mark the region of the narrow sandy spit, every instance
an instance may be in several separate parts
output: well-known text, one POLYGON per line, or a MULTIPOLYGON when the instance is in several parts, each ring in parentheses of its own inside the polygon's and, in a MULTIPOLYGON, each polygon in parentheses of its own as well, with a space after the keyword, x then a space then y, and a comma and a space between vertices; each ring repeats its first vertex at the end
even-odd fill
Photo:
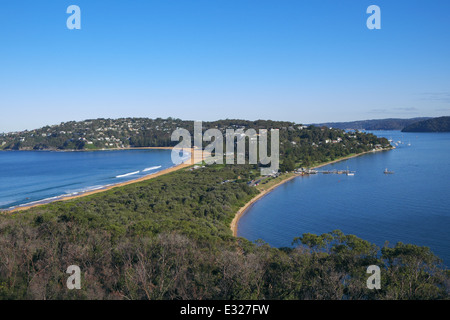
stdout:
MULTIPOLYGON (((99 189, 86 192, 71 196, 62 196, 52 201, 44 201, 34 204, 30 205, 26 205, 9 210, 4 212, 11 213, 26 210, 35 207, 44 205, 53 202, 70 200, 83 197, 90 195, 95 194, 123 186, 151 179, 188 167, 194 164, 194 160, 195 158, 194 153, 202 152, 198 150, 193 148, 190 150, 191 155, 191 159, 183 163, 170 168, 165 169, 155 173, 136 179, 116 184, 99 189)), ((172 147, 143 147, 141 148, 137 148, 117 149, 119 150, 142 149, 172 149, 172 147)), ((201 156, 197 155, 197 159, 201 159, 201 156)))

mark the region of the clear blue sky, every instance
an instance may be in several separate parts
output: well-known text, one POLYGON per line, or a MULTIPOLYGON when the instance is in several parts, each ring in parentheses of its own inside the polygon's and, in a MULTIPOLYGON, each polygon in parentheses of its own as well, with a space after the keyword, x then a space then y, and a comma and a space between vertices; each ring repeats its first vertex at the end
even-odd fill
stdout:
POLYGON ((8 0, 0 3, 0 132, 35 128, 64 121, 103 117, 176 117, 189 120, 209 120, 229 118, 287 120, 303 123, 397 117, 450 115, 450 1, 350 0, 162 0, 107 1, 101 0, 50 0, 40 1, 8 0), (367 30, 366 25, 366 9, 371 3, 381 7, 382 30, 367 30), (66 29, 67 7, 72 4, 81 6, 82 30, 66 29))

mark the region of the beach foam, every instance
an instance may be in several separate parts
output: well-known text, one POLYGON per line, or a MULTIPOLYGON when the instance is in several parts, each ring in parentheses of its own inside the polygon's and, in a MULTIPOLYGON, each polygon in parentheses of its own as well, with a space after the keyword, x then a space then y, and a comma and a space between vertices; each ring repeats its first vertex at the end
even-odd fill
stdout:
POLYGON ((142 171, 145 172, 158 169, 162 167, 161 164, 160 166, 156 166, 147 168, 142 171))
POLYGON ((116 178, 121 178, 137 174, 141 171, 136 171, 134 172, 133 172, 121 175, 116 176, 116 178))

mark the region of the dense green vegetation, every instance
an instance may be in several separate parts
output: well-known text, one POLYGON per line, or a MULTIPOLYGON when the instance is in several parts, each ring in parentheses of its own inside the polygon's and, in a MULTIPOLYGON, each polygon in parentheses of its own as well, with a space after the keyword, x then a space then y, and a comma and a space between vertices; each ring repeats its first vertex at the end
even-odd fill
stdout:
POLYGON ((290 171, 293 167, 304 166, 310 166, 314 164, 335 160, 350 155, 364 152, 372 150, 376 148, 391 148, 389 142, 384 138, 379 138, 372 134, 357 132, 348 133, 342 130, 323 127, 310 126, 298 131, 288 130, 280 131, 280 147, 281 171, 290 171))
POLYGON ((448 297, 448 277, 435 256, 426 248, 401 244, 381 249, 368 242, 337 231, 321 236, 306 234, 295 240, 296 248, 276 249, 262 243, 253 244, 244 239, 234 239, 228 226, 238 208, 256 194, 257 190, 244 183, 259 171, 255 168, 244 165, 207 167, 193 171, 182 170, 157 178, 71 201, 57 202, 18 213, 0 216, 0 298, 5 299, 292 299, 439 299, 448 297), (382 268, 382 290, 370 290, 366 288, 366 267, 372 263, 382 268), (63 272, 72 264, 79 265, 83 273, 81 290, 66 290, 65 283, 68 275, 63 272))
POLYGON ((414 123, 410 125, 405 127, 402 131, 403 132, 450 132, 450 116, 445 116, 447 117, 440 117, 427 120, 414 123))
MULTIPOLYGON (((136 147, 154 147, 175 146, 178 142, 171 141, 171 133, 178 128, 184 128, 190 131, 193 137, 193 122, 170 118, 166 119, 130 118, 120 119, 102 119, 88 120, 77 122, 73 121, 29 131, 17 132, 0 134, 0 148, 6 150, 83 150, 136 147)), ((257 130, 264 129, 280 129, 280 136, 281 148, 286 151, 297 148, 310 147, 318 148, 339 138, 342 139, 342 144, 327 148, 331 149, 335 148, 337 154, 342 153, 342 149, 347 149, 355 153, 369 147, 368 142, 375 144, 381 143, 387 145, 387 140, 381 141, 372 136, 370 140, 365 142, 368 136, 360 134, 347 134, 341 130, 331 130, 325 127, 303 126, 292 122, 260 120, 256 121, 236 120, 221 120, 210 122, 203 122, 203 131, 213 128, 223 131, 227 129, 253 129, 257 130), (359 141, 359 137, 365 139, 364 141, 359 141)), ((316 152, 322 153, 322 149, 316 152)))
MULTIPOLYGON (((193 139, 193 122, 174 119, 123 118, 114 120, 106 119, 87 120, 80 122, 69 122, 54 126, 49 126, 34 130, 0 135, 0 148, 6 150, 85 150, 89 149, 168 146, 175 146, 178 142, 171 141, 171 134, 177 128, 184 128, 190 131, 193 139)), ((375 148, 390 147, 389 143, 386 139, 359 132, 348 133, 339 129, 331 129, 327 127, 305 126, 289 122, 260 120, 256 121, 236 120, 220 120, 212 122, 203 122, 203 131, 216 127, 223 132, 227 129, 254 129, 258 132, 262 129, 279 129, 280 143, 280 156, 282 163, 282 170, 289 170, 299 166, 308 166, 315 163, 328 161, 353 154, 371 150, 375 148)))
POLYGON ((418 118, 405 119, 393 118, 383 119, 365 120, 346 122, 331 122, 327 123, 315 124, 317 126, 325 126, 339 129, 368 130, 401 130, 405 127, 413 123, 424 120, 431 119, 427 117, 420 117, 418 118))
POLYGON ((124 118, 120 119, 94 119, 77 122, 72 121, 28 131, 5 133, 0 136, 0 145, 3 149, 26 150, 74 150, 95 149, 124 148, 132 146, 170 146, 170 134, 177 126, 181 126, 189 124, 178 119, 161 119, 159 118, 154 120, 145 118, 124 118))
MULTIPOLYGON (((428 248, 402 244, 379 248, 359 238, 336 231, 322 235, 305 234, 294 240, 295 247, 276 249, 261 242, 255 243, 231 236, 230 224, 237 211, 260 191, 246 183, 259 177, 260 171, 257 165, 214 165, 192 170, 184 169, 148 180, 77 199, 49 204, 24 211, 0 214, 0 299, 447 299, 449 295, 449 273, 428 248), (82 290, 67 290, 66 285, 67 275, 65 271, 69 265, 79 265, 83 273, 82 290), (382 273, 382 290, 370 290, 366 288, 367 267, 374 264, 380 266, 382 273)), ((346 133, 342 130, 294 125, 287 122, 224 120, 209 123, 203 128, 279 128, 282 170, 290 170, 295 167, 335 159, 342 156, 388 146, 387 141, 365 133, 346 133)), ((154 136, 143 134, 134 137, 133 144, 145 145, 167 141, 163 134, 154 136)))

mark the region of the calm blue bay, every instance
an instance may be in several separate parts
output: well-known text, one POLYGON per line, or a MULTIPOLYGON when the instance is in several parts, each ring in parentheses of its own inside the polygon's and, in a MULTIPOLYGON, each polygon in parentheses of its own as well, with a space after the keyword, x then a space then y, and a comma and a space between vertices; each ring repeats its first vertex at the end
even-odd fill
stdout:
POLYGON ((173 166, 171 159, 171 150, 121 150, 78 152, 30 151, 0 151, 0 209, 5 209, 46 199, 50 200, 62 195, 75 195, 86 191, 98 189, 111 185, 148 175, 173 166))
POLYGON ((395 150, 368 154, 323 167, 322 170, 348 169, 356 171, 355 176, 328 174, 320 174, 296 178, 282 185, 254 204, 240 220, 237 235, 252 240, 262 239, 274 247, 291 246, 293 238, 306 233, 323 234, 339 228, 346 234, 352 234, 381 246, 387 241, 392 245, 398 242, 409 243, 430 247, 433 252, 443 259, 446 266, 450 265, 450 133, 402 133, 398 131, 373 131, 375 135, 389 138, 398 143, 395 150), (386 167, 395 174, 383 174, 386 167))

